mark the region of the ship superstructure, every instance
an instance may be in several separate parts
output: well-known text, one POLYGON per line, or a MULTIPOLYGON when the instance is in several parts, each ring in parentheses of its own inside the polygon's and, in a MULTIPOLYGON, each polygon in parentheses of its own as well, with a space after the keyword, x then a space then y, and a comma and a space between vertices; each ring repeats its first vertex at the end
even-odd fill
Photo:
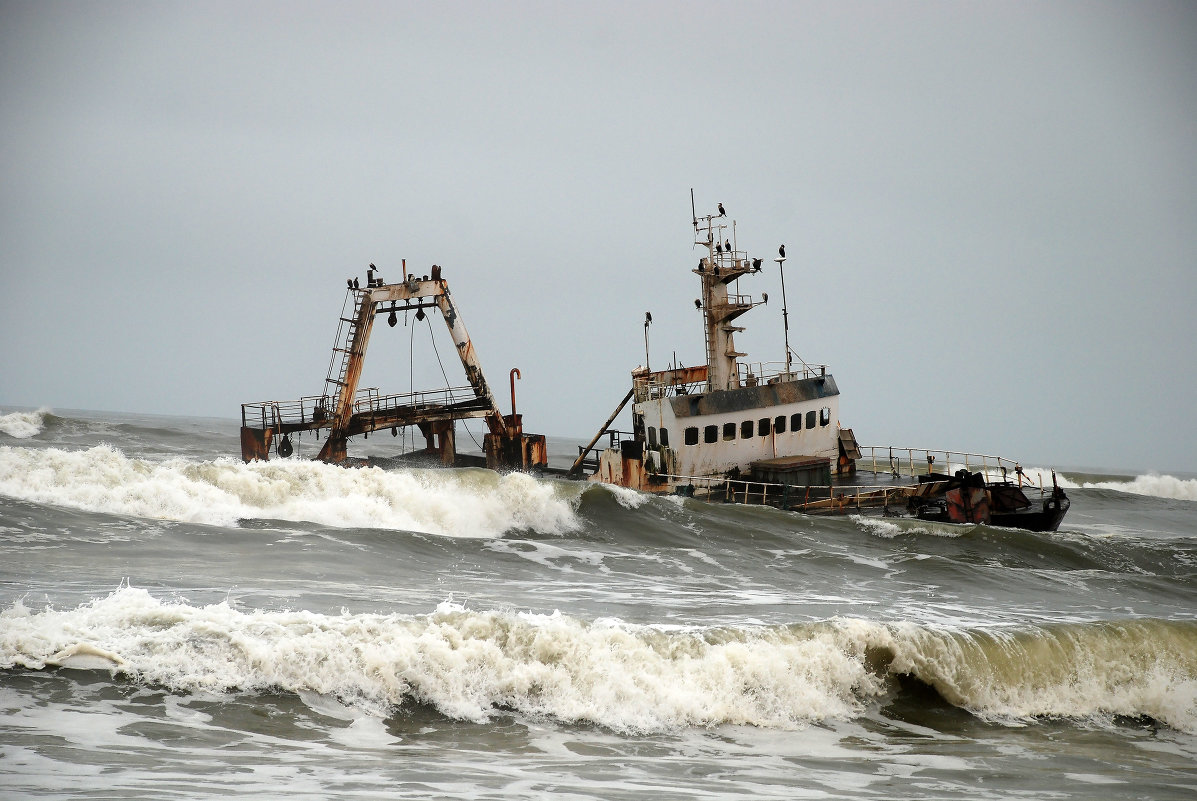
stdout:
MULTIPOLYGON (((827 366, 796 361, 787 341, 784 361, 772 364, 741 361, 747 354, 737 351, 734 338, 746 328, 737 324, 743 314, 769 301, 765 292, 758 298, 741 292, 739 280, 760 274, 764 261, 738 249, 727 235, 728 220, 720 205, 720 213, 692 217, 696 245, 707 251, 693 270, 700 282, 706 365, 652 371, 646 366, 632 372, 632 389, 623 401, 633 400, 631 437, 612 437, 611 446, 599 452, 591 479, 649 491, 666 491, 695 477, 798 473, 804 478, 828 477, 832 468, 850 469, 854 441, 839 428, 839 390, 827 366)), ((582 468, 591 449, 586 448, 573 469, 582 468)), ((784 246, 773 261, 781 269, 785 261, 784 246)), ((590 446, 609 430, 610 420, 590 446)))

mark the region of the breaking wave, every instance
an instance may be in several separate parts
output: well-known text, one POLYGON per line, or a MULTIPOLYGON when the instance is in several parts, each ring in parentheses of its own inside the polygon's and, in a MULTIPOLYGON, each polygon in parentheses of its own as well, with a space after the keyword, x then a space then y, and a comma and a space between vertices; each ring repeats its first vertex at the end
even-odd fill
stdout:
POLYGON ((227 526, 249 519, 304 521, 336 527, 401 530, 455 537, 495 537, 512 530, 531 530, 546 534, 561 534, 578 528, 576 491, 520 473, 500 474, 484 470, 384 470, 377 468, 345 468, 304 460, 281 460, 246 464, 228 457, 205 462, 181 458, 153 461, 130 458, 111 446, 103 445, 79 451, 0 446, 0 494, 23 500, 103 513, 227 526))
POLYGON ((1197 479, 1184 479, 1168 475, 1148 474, 1138 476, 1128 481, 1118 481, 1074 482, 1060 476, 1060 485, 1066 488, 1093 489, 1101 489, 1146 496, 1177 500, 1197 501, 1197 479))
POLYGON ((326 696, 383 716, 409 703, 425 704, 452 718, 483 722, 498 709, 633 732, 728 724, 794 729, 823 719, 854 717, 893 691, 893 677, 906 674, 934 688, 947 701, 992 721, 1020 724, 1041 717, 1100 719, 1118 715, 1148 716, 1182 731, 1197 731, 1197 623, 1153 620, 1067 624, 1006 630, 947 630, 846 619, 792 625, 667 629, 608 620, 586 622, 566 616, 473 611, 447 602, 424 616, 241 611, 225 603, 199 607, 159 601, 142 590, 126 587, 71 611, 32 612, 19 602, 0 615, 0 668, 97 668, 180 692, 281 691, 326 696))
POLYGON ((35 436, 41 432, 45 426, 46 418, 51 412, 46 408, 41 408, 33 412, 16 412, 0 415, 0 432, 16 439, 27 439, 35 436))

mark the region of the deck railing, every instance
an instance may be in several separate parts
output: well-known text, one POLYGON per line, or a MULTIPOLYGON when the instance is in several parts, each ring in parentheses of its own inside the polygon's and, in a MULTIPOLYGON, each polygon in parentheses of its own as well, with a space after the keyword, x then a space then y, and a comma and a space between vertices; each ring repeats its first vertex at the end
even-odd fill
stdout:
MULTIPOLYGON (((925 473, 934 472, 950 475, 962 468, 971 472, 981 472, 988 482, 1007 480, 1015 481, 1022 485, 1036 485, 1036 481, 1024 473, 1019 463, 999 456, 982 454, 920 448, 881 446, 860 446, 862 458, 857 460, 858 469, 865 469, 866 465, 874 473, 888 473, 896 478, 904 476, 912 478, 925 473)), ((1038 487, 1043 490, 1042 475, 1037 475, 1038 487)))
POLYGON ((857 509, 883 507, 892 504, 904 504, 912 485, 800 485, 782 484, 745 479, 672 475, 661 475, 677 488, 685 487, 684 495, 700 495, 710 499, 758 505, 770 505, 790 510, 811 512, 824 511, 842 512, 857 509))
POLYGON ((471 386, 460 386, 417 392, 393 394, 381 396, 375 388, 360 391, 353 407, 355 413, 379 413, 396 408, 407 407, 418 409, 436 406, 447 406, 476 400, 477 396, 471 386))
POLYGON ((824 377, 827 373, 827 365, 810 365, 800 360, 791 364, 787 372, 785 362, 738 362, 739 379, 742 386, 750 386, 756 384, 766 384, 780 380, 788 381, 824 377))
POLYGON ((701 492, 708 497, 735 502, 771 505, 798 511, 842 511, 904 503, 918 476, 931 472, 951 474, 960 469, 983 473, 987 482, 1014 481, 1022 488, 1038 488, 1041 496, 1050 490, 1044 486, 1042 473, 1026 474, 1017 462, 999 456, 918 448, 892 448, 888 446, 861 446, 862 459, 857 460, 857 470, 869 470, 876 474, 888 474, 895 480, 910 479, 902 483, 794 485, 718 476, 691 476, 664 474, 658 476, 677 488, 687 487, 686 495, 701 492))
POLYGON ((331 398, 326 395, 322 396, 306 396, 294 401, 268 401, 242 404, 242 425, 246 427, 265 429, 272 428, 277 429, 284 425, 302 425, 314 421, 318 408, 331 418, 331 398))
MULTIPOLYGON (((328 395, 306 396, 294 401, 267 401, 242 404, 242 425, 246 427, 277 430, 285 426, 319 427, 324 422, 331 424, 333 412, 333 399, 328 395)), ((380 414, 400 407, 423 408, 452 405, 477 400, 473 388, 465 386, 407 393, 381 395, 377 387, 361 388, 356 393, 352 412, 356 414, 380 414)))
POLYGON ((582 469, 597 470, 602 452, 609 448, 613 449, 619 448, 624 439, 632 440, 636 435, 632 432, 613 430, 608 430, 606 434, 608 438, 608 445, 596 445, 589 448, 579 445, 578 450, 579 457, 585 455, 589 457, 582 461, 580 466, 582 469))
POLYGON ((635 393, 635 402, 640 403, 653 399, 672 397, 680 395, 701 394, 707 392, 707 378, 705 374, 700 378, 693 381, 667 380, 659 379, 648 376, 638 376, 633 379, 633 385, 635 393))

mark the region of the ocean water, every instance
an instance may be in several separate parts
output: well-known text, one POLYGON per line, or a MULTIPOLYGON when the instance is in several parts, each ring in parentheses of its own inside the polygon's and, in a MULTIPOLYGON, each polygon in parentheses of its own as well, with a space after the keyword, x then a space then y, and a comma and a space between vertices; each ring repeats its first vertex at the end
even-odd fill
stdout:
MULTIPOLYGON (((1197 476, 1061 474, 1073 505, 1059 532, 1044 533, 857 517, 817 518, 765 508, 707 504, 572 482, 477 470, 332 467, 297 459, 242 465, 235 421, 70 412, 0 410, 0 798, 266 798, 863 799, 1191 799, 1197 797, 1197 476)), ((380 454, 403 440, 375 436, 366 444, 380 454)), ((555 462, 567 462, 575 443, 552 444, 555 462)))

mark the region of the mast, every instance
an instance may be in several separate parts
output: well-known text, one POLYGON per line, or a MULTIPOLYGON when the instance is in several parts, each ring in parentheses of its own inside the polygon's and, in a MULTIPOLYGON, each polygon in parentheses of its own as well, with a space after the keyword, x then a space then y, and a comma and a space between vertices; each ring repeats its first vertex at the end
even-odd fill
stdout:
POLYGON ((728 292, 728 284, 753 270, 746 254, 736 250, 724 235, 726 225, 718 222, 726 217, 725 213, 697 216, 694 210, 692 189, 692 219, 695 232, 695 244, 707 248, 707 253, 694 271, 700 278, 702 289, 702 308, 704 319, 708 372, 708 391, 732 389, 740 387, 738 358, 747 354, 735 351, 734 334, 745 329, 731 324, 734 319, 752 308, 754 304, 750 296, 728 292))
POLYGON ((786 379, 790 380, 792 376, 792 358, 788 335, 789 331, 788 320, 788 313, 784 277, 784 268, 785 256, 780 256, 773 260, 778 263, 781 282, 782 296, 782 307, 784 338, 786 373, 786 379))

